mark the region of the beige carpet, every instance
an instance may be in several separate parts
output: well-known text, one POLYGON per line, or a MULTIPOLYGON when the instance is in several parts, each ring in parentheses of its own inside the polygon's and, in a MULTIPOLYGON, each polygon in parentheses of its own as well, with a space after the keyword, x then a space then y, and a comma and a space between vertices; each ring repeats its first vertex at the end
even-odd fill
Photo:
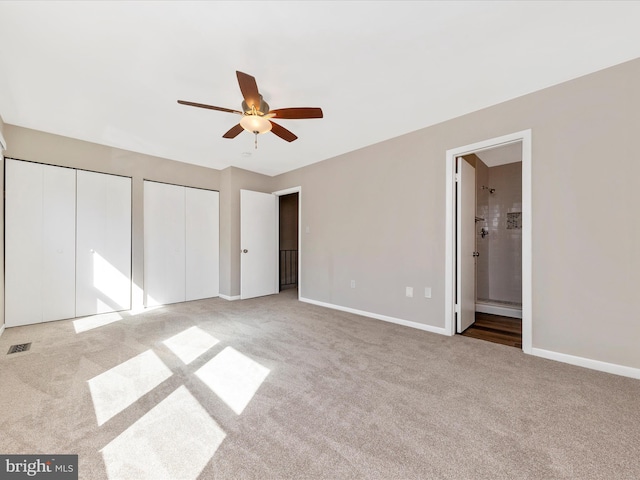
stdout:
POLYGON ((320 479, 640 479, 640 381, 597 372, 524 355, 517 349, 459 336, 446 337, 296 302, 293 290, 281 295, 237 302, 214 299, 172 305, 134 315, 111 315, 8 329, 0 339, 0 454, 78 454, 80 479, 320 479), (7 355, 10 344, 34 342, 29 352, 7 355))

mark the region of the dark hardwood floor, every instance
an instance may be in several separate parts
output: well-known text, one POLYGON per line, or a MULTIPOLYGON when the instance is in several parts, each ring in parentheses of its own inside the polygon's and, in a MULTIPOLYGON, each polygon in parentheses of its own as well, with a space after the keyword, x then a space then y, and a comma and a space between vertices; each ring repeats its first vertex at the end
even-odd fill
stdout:
POLYGON ((522 323, 520 319, 476 312, 476 322, 461 334, 464 336, 475 338, 505 345, 522 348, 522 323))

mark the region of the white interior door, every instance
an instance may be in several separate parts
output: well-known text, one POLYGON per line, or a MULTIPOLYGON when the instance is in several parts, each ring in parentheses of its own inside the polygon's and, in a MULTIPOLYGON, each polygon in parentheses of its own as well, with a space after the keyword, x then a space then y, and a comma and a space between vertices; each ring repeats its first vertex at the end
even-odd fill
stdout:
POLYGON ((43 226, 43 170, 41 164, 6 159, 5 239, 5 321, 7 327, 17 326, 42 322, 42 310, 43 226))
POLYGON ((275 195, 245 190, 241 190, 241 245, 241 298, 245 299, 278 293, 278 259, 277 199, 275 195))
POLYGON ((76 251, 76 316, 82 316, 131 309, 131 178, 84 171, 77 171, 77 228, 76 251))
POLYGON ((186 209, 185 227, 186 249, 186 301, 214 297, 219 295, 219 193, 214 191, 185 187, 186 209))
POLYGON ((457 312, 457 332, 461 333, 475 322, 475 213, 476 209, 475 200, 475 169, 461 157, 457 157, 457 164, 457 230, 457 298, 456 302, 457 312))
POLYGON ((148 181, 144 181, 144 291, 145 303, 147 307, 185 301, 185 187, 178 186, 148 181))

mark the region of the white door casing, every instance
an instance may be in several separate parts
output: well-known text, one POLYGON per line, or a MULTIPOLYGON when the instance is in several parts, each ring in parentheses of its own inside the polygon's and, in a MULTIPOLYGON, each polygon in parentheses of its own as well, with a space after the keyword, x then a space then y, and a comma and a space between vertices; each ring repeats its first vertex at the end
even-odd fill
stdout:
POLYGON ((450 335, 454 335, 456 331, 455 312, 456 274, 455 223, 455 207, 456 203, 455 186, 455 159, 460 156, 515 142, 521 142, 522 148, 522 348, 523 352, 529 354, 533 353, 533 318, 532 305, 533 301, 532 282, 532 130, 528 129, 462 146, 447 150, 445 156, 445 189, 446 195, 445 224, 445 332, 450 335))
POLYGON ((475 201, 475 169, 463 157, 457 157, 457 164, 457 243, 457 282, 457 332, 461 333, 475 322, 475 212, 476 208, 475 201))
POLYGON ((277 201, 278 197, 274 195, 246 190, 241 190, 241 228, 240 232, 241 248, 241 299, 245 299, 278 293, 278 235, 277 222, 278 216, 277 201))

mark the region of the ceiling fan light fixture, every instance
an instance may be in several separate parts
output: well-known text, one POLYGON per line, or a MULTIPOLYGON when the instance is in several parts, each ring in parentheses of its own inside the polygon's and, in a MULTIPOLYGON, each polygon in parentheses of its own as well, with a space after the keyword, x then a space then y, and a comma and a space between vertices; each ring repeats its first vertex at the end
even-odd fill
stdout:
POLYGON ((272 127, 271 122, 267 119, 259 115, 250 114, 252 115, 244 115, 239 124, 246 130, 252 133, 258 134, 262 134, 271 131, 272 127))

